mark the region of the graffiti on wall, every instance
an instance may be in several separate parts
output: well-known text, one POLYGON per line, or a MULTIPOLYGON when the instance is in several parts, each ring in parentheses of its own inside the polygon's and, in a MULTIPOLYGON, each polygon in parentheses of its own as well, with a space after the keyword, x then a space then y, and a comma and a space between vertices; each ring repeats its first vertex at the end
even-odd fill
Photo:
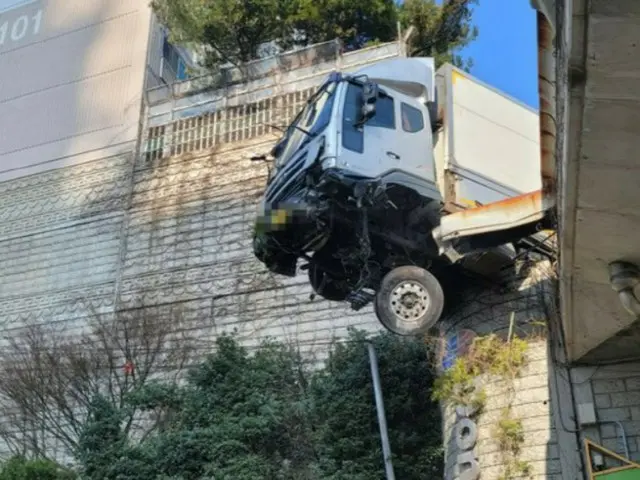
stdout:
POLYGON ((438 362, 440 368, 445 371, 452 367, 456 359, 466 354, 476 335, 474 331, 467 329, 463 329, 450 332, 441 333, 438 357, 439 361, 438 362))
POLYGON ((476 423, 472 418, 477 412, 473 410, 471 406, 457 406, 456 411, 457 421, 455 427, 455 440, 458 453, 455 466, 454 477, 458 480, 478 480, 480 476, 480 467, 475 454, 474 449, 478 439, 478 428, 476 423))
MULTIPOLYGON (((480 476, 480 467, 474 451, 478 438, 478 426, 473 419, 477 412, 471 406, 459 405, 456 409, 456 423, 454 427, 455 443, 457 450, 454 473, 454 479, 459 480, 478 480, 480 476)), ((439 370, 445 371, 451 368, 457 359, 467 353, 476 335, 474 331, 467 329, 454 330, 453 332, 441 332, 437 355, 439 370)))

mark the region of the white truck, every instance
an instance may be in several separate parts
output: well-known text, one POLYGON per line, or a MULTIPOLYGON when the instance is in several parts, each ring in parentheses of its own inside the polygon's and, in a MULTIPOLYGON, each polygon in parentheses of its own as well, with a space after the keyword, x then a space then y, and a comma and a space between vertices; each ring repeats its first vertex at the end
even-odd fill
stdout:
POLYGON ((373 300, 378 319, 388 329, 403 336, 423 333, 439 321, 446 298, 438 278, 455 263, 463 263, 465 269, 483 268, 477 260, 487 252, 512 258, 522 242, 535 245, 534 234, 547 226, 538 215, 513 223, 492 224, 491 214, 475 223, 469 233, 450 232, 446 248, 441 241, 441 219, 457 212, 541 189, 538 113, 448 64, 436 70, 432 58, 399 58, 376 63, 353 74, 332 73, 305 105, 266 158, 274 163, 260 206, 253 241, 254 254, 273 272, 294 277, 302 258, 313 290, 327 300, 348 302, 357 310, 373 300))

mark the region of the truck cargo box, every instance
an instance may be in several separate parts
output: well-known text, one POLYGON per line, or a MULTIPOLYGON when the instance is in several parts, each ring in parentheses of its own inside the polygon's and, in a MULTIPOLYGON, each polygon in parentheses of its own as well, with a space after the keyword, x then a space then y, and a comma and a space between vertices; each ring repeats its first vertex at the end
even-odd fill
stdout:
POLYGON ((466 208, 495 201, 541 189, 540 171, 539 116, 537 111, 500 91, 483 83, 452 65, 447 64, 438 69, 436 78, 439 118, 442 126, 435 138, 434 152, 440 190, 446 203, 453 208, 466 208))

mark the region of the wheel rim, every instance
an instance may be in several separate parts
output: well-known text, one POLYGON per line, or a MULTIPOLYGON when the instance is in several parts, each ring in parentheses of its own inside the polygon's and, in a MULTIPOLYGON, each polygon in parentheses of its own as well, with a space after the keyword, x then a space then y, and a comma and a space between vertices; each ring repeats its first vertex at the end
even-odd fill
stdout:
POLYGON ((399 284, 392 290, 389 300, 389 309, 393 313, 397 323, 414 326, 420 325, 420 320, 428 310, 430 306, 430 298, 426 289, 419 283, 411 281, 407 281, 399 284))

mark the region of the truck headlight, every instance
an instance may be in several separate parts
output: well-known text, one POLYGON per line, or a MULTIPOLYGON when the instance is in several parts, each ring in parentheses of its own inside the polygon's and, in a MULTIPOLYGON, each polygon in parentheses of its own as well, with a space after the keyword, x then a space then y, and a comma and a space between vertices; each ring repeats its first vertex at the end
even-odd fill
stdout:
POLYGON ((282 226, 286 223, 288 215, 287 211, 283 209, 278 209, 271 212, 270 219, 270 223, 275 227, 282 226))

